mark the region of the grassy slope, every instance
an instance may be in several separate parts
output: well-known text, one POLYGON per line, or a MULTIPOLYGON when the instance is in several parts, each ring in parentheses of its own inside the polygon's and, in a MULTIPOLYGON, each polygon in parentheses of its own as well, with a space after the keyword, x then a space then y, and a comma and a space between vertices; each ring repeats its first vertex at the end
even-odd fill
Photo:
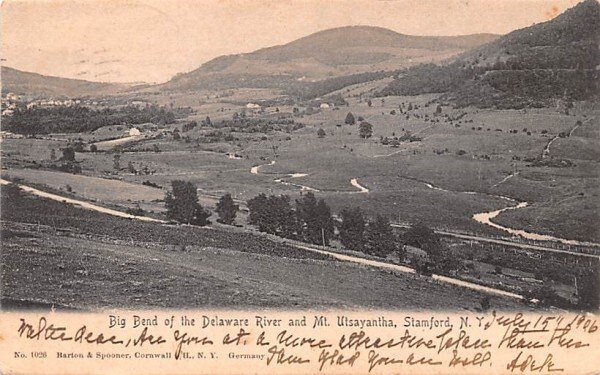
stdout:
MULTIPOLYGON (((254 235, 191 227, 154 225, 115 218, 36 198, 25 198, 9 194, 4 190, 2 195, 3 245, 3 298, 24 299, 89 309, 120 308, 181 308, 220 307, 337 308, 476 309, 483 295, 470 291, 437 284, 415 276, 391 273, 355 265, 327 260, 321 256, 295 249, 254 235)), ((493 298, 492 305, 497 308, 518 308, 516 302, 493 298)))

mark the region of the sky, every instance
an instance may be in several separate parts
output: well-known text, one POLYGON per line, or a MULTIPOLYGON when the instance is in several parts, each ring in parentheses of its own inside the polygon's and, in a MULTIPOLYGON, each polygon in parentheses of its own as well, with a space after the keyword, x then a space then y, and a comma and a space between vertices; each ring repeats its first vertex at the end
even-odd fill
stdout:
POLYGON ((400 33, 414 35, 461 35, 477 33, 505 34, 513 30, 549 20, 581 0, 259 0, 3 0, 0 10, 0 29, 2 65, 42 74, 106 82, 165 82, 177 73, 191 71, 210 59, 226 54, 250 52, 260 48, 283 44, 321 30, 350 25, 364 25, 384 27, 400 33))

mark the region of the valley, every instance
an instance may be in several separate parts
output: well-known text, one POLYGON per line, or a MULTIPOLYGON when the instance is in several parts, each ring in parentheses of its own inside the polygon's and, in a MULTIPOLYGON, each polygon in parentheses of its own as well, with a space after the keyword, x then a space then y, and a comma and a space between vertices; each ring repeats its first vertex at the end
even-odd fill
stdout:
POLYGON ((502 36, 483 34, 448 37, 416 37, 374 27, 349 27, 318 32, 290 43, 243 54, 223 56, 159 85, 113 85, 43 76, 3 67, 3 107, 1 143, 2 222, 6 300, 10 304, 54 304, 72 309, 196 307, 341 308, 465 309, 470 310, 531 308, 596 309, 600 250, 600 106, 597 89, 598 54, 590 56, 578 50, 600 40, 600 20, 588 16, 589 11, 600 14, 600 5, 588 0, 554 19, 502 36), (172 211, 176 182, 185 183, 194 201, 177 206, 182 212, 198 205, 207 213, 192 212, 193 220, 184 221, 172 211), (362 216, 361 243, 352 248, 344 237, 344 223, 350 210, 362 216), (312 200, 328 216, 315 233, 301 205, 312 200), (394 239, 389 251, 371 239, 378 219, 385 227, 379 235, 394 239), (228 222, 220 208, 226 196, 237 209, 228 222), (51 270, 66 270, 66 287, 51 289, 61 282, 51 270), (257 214, 256 202, 277 207, 267 215, 257 214), (122 288, 118 300, 108 300, 109 290, 122 288), (52 281, 45 290, 35 290, 45 277, 52 281), (37 272, 23 275, 20 260, 37 272), (101 290, 95 301, 92 290, 101 290))

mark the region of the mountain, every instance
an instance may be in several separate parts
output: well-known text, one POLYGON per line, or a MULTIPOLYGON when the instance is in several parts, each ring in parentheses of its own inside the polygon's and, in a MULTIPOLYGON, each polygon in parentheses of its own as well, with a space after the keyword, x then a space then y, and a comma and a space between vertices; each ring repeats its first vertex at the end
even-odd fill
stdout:
POLYGON ((539 106, 548 104, 555 99, 564 98, 572 100, 587 99, 598 96, 600 56, 600 4, 595 0, 585 0, 552 20, 514 31, 496 40, 465 53, 452 62, 440 65, 428 64, 413 67, 399 73, 397 78, 381 91, 378 95, 411 95, 437 92, 446 93, 445 98, 463 106, 469 105, 507 107, 539 106))
POLYGON ((441 61, 498 38, 496 35, 486 34, 446 37, 432 37, 404 35, 384 28, 364 26, 351 26, 320 31, 287 44, 261 49, 251 53, 224 56, 213 59, 191 72, 178 75, 162 87, 167 89, 182 90, 221 87, 251 86, 258 87, 275 87, 291 81, 313 81, 333 77, 385 70, 390 71, 426 62, 441 61))
POLYGON ((26 72, 3 66, 1 70, 2 93, 6 93, 10 92, 18 94, 23 94, 38 97, 77 97, 107 95, 115 94, 128 88, 130 86, 123 84, 103 83, 41 75, 36 73, 26 72))

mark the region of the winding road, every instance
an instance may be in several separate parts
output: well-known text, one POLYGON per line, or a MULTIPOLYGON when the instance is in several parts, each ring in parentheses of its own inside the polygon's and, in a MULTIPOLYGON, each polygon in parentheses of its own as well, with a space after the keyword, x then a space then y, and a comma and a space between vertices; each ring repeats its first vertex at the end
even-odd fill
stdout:
MULTIPOLYGON (((82 207, 82 208, 122 218, 132 219, 149 222, 163 223, 167 223, 166 221, 149 217, 132 215, 124 212, 103 207, 84 201, 66 197, 50 193, 36 189, 35 188, 20 184, 15 184, 22 190, 37 196, 48 199, 60 202, 74 205, 82 207)), ((9 185, 11 182, 0 178, 0 185, 9 185)))

